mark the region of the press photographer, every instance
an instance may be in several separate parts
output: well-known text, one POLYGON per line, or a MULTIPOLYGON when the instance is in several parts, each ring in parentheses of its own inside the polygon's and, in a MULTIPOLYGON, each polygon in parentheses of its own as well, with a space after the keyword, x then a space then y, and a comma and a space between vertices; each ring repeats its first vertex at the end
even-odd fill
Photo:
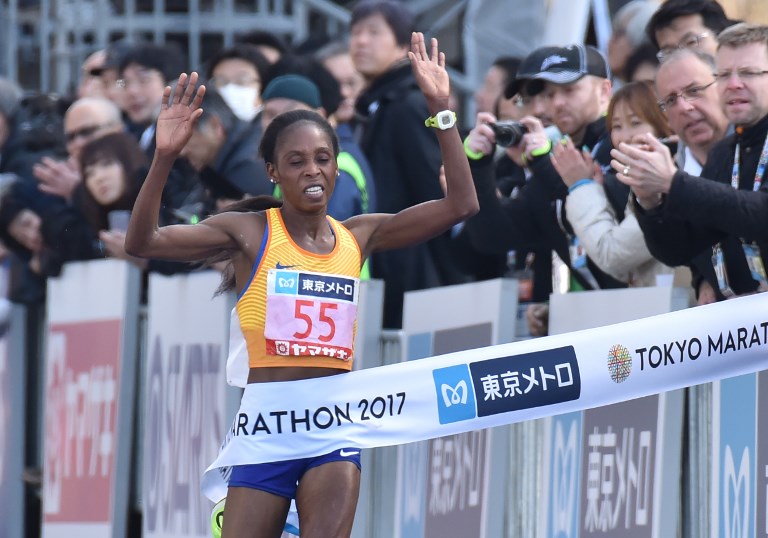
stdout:
MULTIPOLYGON (((513 99, 499 98, 494 113, 478 113, 476 125, 465 140, 465 147, 477 188, 483 191, 480 214, 470 221, 453 240, 461 255, 456 258, 466 268, 470 263, 474 264, 471 272, 478 279, 506 276, 518 278, 521 282, 519 299, 521 303, 546 300, 551 292, 550 252, 548 248, 543 248, 533 218, 524 218, 512 223, 495 211, 482 209, 484 205, 495 204, 512 208, 520 206, 524 212, 528 211, 527 185, 530 175, 524 154, 547 145, 550 136, 557 140, 559 132, 551 124, 546 131, 540 120, 532 115, 539 112, 544 121, 548 121, 539 99, 517 97, 513 99), (494 233, 475 235, 474 229, 487 230, 493 229, 494 233), (532 133, 529 125, 535 126, 532 133)), ((544 212, 548 211, 548 202, 544 201, 544 212)))
MULTIPOLYGON (((482 252, 500 254, 510 251, 531 250, 539 253, 534 271, 534 301, 546 301, 555 286, 558 292, 627 286, 599 270, 579 247, 578 242, 564 215, 563 203, 568 190, 549 159, 553 144, 545 127, 548 119, 577 146, 593 153, 597 162, 608 167, 610 146, 604 116, 610 98, 611 88, 607 63, 597 50, 579 44, 566 47, 543 47, 534 51, 522 63, 516 78, 505 91, 505 98, 516 101, 524 113, 518 122, 499 125, 494 115, 478 114, 476 125, 465 141, 465 149, 470 159, 481 208, 480 213, 468 222, 466 227, 473 246, 482 252), (499 142, 512 144, 503 151, 524 168, 525 181, 507 198, 499 198, 491 167, 492 157, 499 142), (553 282, 554 275, 563 276, 553 282)), ((619 185, 605 189, 613 206, 623 211, 629 191, 619 185)), ((537 334, 544 332, 543 324, 537 334)))

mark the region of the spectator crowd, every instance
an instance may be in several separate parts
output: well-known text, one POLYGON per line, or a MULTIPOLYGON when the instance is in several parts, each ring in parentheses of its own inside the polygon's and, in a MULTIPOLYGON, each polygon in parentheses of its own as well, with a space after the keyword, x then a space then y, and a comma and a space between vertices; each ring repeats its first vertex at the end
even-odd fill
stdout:
MULTIPOLYGON (((768 290, 768 185, 764 184, 768 159, 768 26, 730 20, 716 0, 631 0, 616 13, 606 55, 587 43, 539 47, 524 57, 498 56, 474 94, 475 124, 466 128, 464 147, 482 209, 476 216, 424 245, 375 255, 366 264, 363 275, 385 280, 384 325, 399 328, 405 291, 507 276, 519 279, 520 302, 529 303, 527 319, 532 336, 547 334, 547 304, 550 294, 584 290, 663 285, 688 279, 697 305, 768 290)), ((347 40, 330 42, 307 55, 268 33, 254 32, 215 54, 198 70, 207 89, 197 129, 174 166, 162 196, 161 224, 195 223, 251 195, 280 197, 280 189, 270 182, 258 150, 262 133, 278 114, 297 109, 315 110, 331 122, 340 141, 339 173, 328 214, 341 221, 371 211, 390 213, 443 196, 440 149, 434 131, 424 125, 429 113, 406 56, 415 21, 404 2, 364 0, 354 6, 347 40)), ((131 258, 124 249, 126 222, 154 154, 156 125, 164 88, 192 69, 174 46, 120 41, 86 58, 76 93, 70 100, 25 93, 11 81, 0 79, 0 254, 11 264, 10 300, 27 304, 43 303, 46 278, 57 276, 67 262, 111 257, 125 259, 145 270, 168 274, 201 270, 205 265, 131 258)))

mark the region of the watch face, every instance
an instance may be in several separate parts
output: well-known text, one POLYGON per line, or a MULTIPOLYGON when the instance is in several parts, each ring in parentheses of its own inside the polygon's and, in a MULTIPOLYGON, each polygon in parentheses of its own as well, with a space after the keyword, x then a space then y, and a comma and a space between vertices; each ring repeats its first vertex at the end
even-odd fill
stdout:
POLYGON ((454 117, 453 112, 449 111, 443 111, 436 116, 439 128, 444 129, 450 128, 454 125, 455 121, 454 117))

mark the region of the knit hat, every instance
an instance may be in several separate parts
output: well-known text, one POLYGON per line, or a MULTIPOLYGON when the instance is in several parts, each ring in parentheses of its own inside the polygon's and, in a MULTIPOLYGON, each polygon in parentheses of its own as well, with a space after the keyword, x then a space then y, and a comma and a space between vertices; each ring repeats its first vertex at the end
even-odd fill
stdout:
POLYGON ((286 98, 298 101, 316 109, 321 107, 320 93, 318 87, 309 79, 300 75, 289 74, 277 77, 269 82, 262 93, 262 101, 265 102, 274 98, 286 98))

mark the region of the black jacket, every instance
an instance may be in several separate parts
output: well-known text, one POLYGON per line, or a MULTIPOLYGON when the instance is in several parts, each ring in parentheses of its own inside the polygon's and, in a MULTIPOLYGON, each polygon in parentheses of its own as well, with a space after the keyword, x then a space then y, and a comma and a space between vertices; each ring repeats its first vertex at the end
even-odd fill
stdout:
POLYGON ((258 146, 261 139, 261 129, 259 124, 242 122, 238 120, 227 134, 224 142, 211 165, 201 172, 201 180, 206 181, 202 178, 208 173, 215 185, 217 180, 222 182, 240 195, 230 196, 235 199, 244 194, 253 195, 272 195, 275 186, 268 181, 264 160, 258 157, 258 146))
MULTIPOLYGON (((443 196, 438 179, 442 160, 437 139, 432 129, 425 127, 424 121, 430 114, 424 97, 417 85, 408 62, 404 61, 382 75, 357 99, 356 110, 360 120, 359 144, 372 169, 377 199, 377 210, 384 213, 396 213, 410 206, 443 196)), ((385 280, 384 326, 390 328, 400 327, 402 320, 402 304, 404 292, 460 282, 464 278, 452 264, 449 245, 450 239, 446 233, 422 245, 374 254, 372 258, 372 276, 385 280)))
MULTIPOLYGON (((530 161, 529 167, 533 177, 518 192, 516 198, 498 199, 493 176, 492 162, 490 157, 470 162, 480 205, 480 212, 467 222, 467 228, 474 246, 482 252, 493 254, 515 249, 525 249, 539 252, 554 250, 566 264, 570 264, 569 243, 568 235, 573 233, 568 224, 561 206, 559 215, 557 200, 563 200, 567 194, 567 188, 551 163, 550 157, 546 155, 530 161)), ((600 118, 587 127, 583 144, 591 148, 597 147, 597 161, 602 164, 609 162, 610 143, 607 138, 604 119, 600 118)), ((589 267, 600 288, 618 288, 627 286, 599 270, 589 259, 589 267)), ((621 194, 609 194, 608 198, 622 213, 628 197, 625 193, 622 205, 613 202, 621 199, 621 194)), ((583 287, 590 289, 589 283, 580 280, 578 272, 572 271, 583 287)))
POLYGON ((720 242, 722 246, 730 285, 736 294, 752 292, 759 285, 751 276, 741 245, 741 240, 759 245, 764 267, 768 262, 768 174, 763 174, 763 181, 758 192, 752 192, 759 157, 768 133, 768 115, 755 125, 727 137, 714 146, 710 152, 700 178, 680 171, 675 174, 668 194, 660 206, 647 212, 636 204, 636 212, 650 252, 663 263, 673 266, 687 264, 696 256, 704 257, 711 254, 711 247, 720 242), (737 141, 741 150, 740 178, 738 191, 730 185, 737 141))
MULTIPOLYGON (((531 301, 536 302, 547 301, 552 290, 551 254, 549 250, 536 251, 523 249, 515 249, 514 264, 506 252, 498 252, 491 254, 479 251, 473 244, 466 226, 462 226, 459 232, 453 236, 451 244, 455 266, 468 276, 471 281, 479 281, 508 276, 515 272, 530 269, 532 273, 532 290, 531 301), (528 259, 529 254, 533 254, 533 260, 529 268, 528 259)), ((525 170, 504 154, 493 164, 496 187, 503 198, 516 197, 518 192, 527 185, 525 170)))

